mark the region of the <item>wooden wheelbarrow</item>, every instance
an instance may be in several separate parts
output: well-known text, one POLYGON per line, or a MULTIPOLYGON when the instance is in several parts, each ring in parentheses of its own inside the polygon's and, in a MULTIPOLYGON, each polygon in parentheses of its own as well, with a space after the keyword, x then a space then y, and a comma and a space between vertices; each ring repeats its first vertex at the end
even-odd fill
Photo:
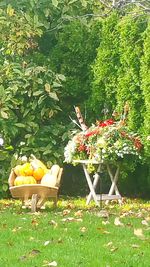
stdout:
POLYGON ((11 172, 8 180, 9 186, 10 191, 13 198, 18 198, 22 200, 22 206, 29 207, 31 207, 31 211, 34 212, 36 212, 37 208, 41 208, 43 206, 47 199, 52 198, 53 202, 54 200, 54 205, 57 206, 58 190, 59 190, 62 173, 63 169, 61 167, 60 169, 56 179, 56 185, 53 187, 48 186, 39 184, 28 184, 26 185, 14 186, 14 181, 16 177, 13 168, 11 172))

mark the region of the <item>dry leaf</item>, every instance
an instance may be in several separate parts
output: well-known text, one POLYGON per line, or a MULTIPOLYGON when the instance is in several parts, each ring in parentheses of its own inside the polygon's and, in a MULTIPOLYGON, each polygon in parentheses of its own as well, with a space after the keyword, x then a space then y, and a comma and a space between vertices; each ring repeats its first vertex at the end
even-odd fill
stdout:
POLYGON ((136 235, 138 237, 143 239, 144 237, 144 236, 143 232, 141 228, 137 228, 139 229, 134 229, 134 235, 136 235))
POLYGON ((148 220, 142 220, 142 224, 148 226, 149 226, 148 222, 146 221, 148 220))
POLYGON ((68 209, 74 209, 75 207, 76 206, 72 203, 68 203, 67 206, 68 209))
POLYGON ((108 218, 109 217, 109 213, 105 210, 102 210, 96 214, 98 217, 104 218, 108 218))
POLYGON ((132 244, 132 248, 139 248, 140 246, 136 244, 132 244))
POLYGON ((40 250, 34 249, 30 252, 29 251, 29 256, 35 256, 39 254, 40 252, 41 254, 40 250))
POLYGON ((86 233, 87 229, 86 227, 82 227, 81 226, 80 231, 84 233, 85 231, 86 233))
POLYGON ((114 221, 114 224, 117 226, 124 226, 124 224, 120 222, 119 218, 117 216, 114 221))
POLYGON ((79 210, 73 214, 75 215, 73 216, 78 217, 82 217, 83 215, 82 210, 79 210))
POLYGON ((80 218, 69 217, 62 219, 62 222, 80 222, 84 221, 80 218))
POLYGON ((36 219, 33 219, 31 222, 32 225, 34 226, 38 226, 38 223, 36 219))
POLYGON ((12 228, 12 232, 16 232, 22 228, 23 227, 17 227, 13 229, 12 228))
POLYGON ((110 224, 110 222, 108 221, 102 221, 102 224, 105 225, 110 224))
POLYGON ((109 242, 106 244, 104 245, 107 247, 109 247, 113 245, 113 244, 112 240, 111 242, 109 242))
POLYGON ((114 251, 118 250, 118 247, 113 247, 109 250, 112 252, 116 252, 114 251))
POLYGON ((150 221, 150 216, 149 216, 144 219, 148 222, 150 221))
POLYGON ((110 232, 105 230, 105 231, 102 232, 105 234, 110 234, 110 232))
POLYGON ((23 261, 27 259, 27 257, 28 256, 24 255, 19 258, 21 260, 19 261, 23 261))
POLYGON ((67 209, 65 210, 64 210, 62 214, 64 215, 62 216, 65 216, 69 214, 70 212, 71 211, 67 209))
POLYGON ((50 241, 49 240, 44 242, 44 246, 45 246, 49 245, 50 241))
POLYGON ((30 241, 34 240, 34 237, 30 237, 29 239, 30 241))
POLYGON ((43 261, 46 263, 42 266, 51 266, 56 267, 57 266, 57 262, 55 261, 50 262, 46 261, 43 261))
POLYGON ((52 219, 49 223, 49 224, 54 226, 55 229, 58 225, 58 223, 53 220, 52 219))

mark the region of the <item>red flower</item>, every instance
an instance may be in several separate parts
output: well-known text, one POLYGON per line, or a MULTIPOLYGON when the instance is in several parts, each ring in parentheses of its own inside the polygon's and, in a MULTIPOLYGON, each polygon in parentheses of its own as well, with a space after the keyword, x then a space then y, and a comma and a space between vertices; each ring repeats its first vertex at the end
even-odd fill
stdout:
POLYGON ((86 151, 86 146, 82 144, 78 147, 78 151, 83 152, 81 151, 86 151))
POLYGON ((142 144, 139 138, 137 136, 134 140, 134 144, 137 149, 140 150, 142 148, 142 144))
POLYGON ((99 130, 97 129, 94 130, 90 132, 87 132, 85 135, 85 137, 90 137, 91 136, 99 133, 99 130))
POLYGON ((116 122, 112 119, 109 119, 102 122, 99 122, 98 126, 101 127, 105 127, 111 125, 112 125, 116 122))

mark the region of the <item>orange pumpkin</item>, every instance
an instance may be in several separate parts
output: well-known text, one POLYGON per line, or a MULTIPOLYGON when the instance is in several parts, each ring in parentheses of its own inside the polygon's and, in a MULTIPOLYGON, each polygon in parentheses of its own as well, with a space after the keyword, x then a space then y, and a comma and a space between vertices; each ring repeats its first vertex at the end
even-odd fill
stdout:
POLYGON ((45 173, 45 170, 43 168, 40 167, 36 168, 33 172, 33 176, 37 181, 41 180, 45 173))

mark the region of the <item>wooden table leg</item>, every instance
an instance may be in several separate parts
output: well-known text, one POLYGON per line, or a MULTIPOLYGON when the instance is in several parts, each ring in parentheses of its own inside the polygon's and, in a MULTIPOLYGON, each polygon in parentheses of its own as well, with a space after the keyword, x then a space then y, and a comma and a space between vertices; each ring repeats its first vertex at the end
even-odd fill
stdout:
POLYGON ((38 195, 37 194, 33 194, 32 196, 31 203, 31 210, 32 212, 36 212, 37 204, 38 199, 38 195))
MULTIPOLYGON (((97 173, 99 173, 101 168, 101 163, 98 167, 97 171, 94 176, 94 180, 92 185, 93 185, 94 190, 95 190, 98 182, 100 178, 99 174, 97 173)), ((87 202, 86 200, 87 206, 89 204, 93 197, 92 198, 92 193, 90 192, 87 198, 87 202)))
MULTIPOLYGON (((95 202, 97 206, 100 206, 98 201, 97 198, 95 191, 93 187, 93 185, 91 181, 91 179, 86 167, 86 164, 83 163, 83 167, 86 179, 87 179, 87 181, 91 194, 91 195, 95 202)), ((88 203, 86 202, 86 204, 90 204, 88 203)))
MULTIPOLYGON (((114 177, 112 173, 109 165, 107 163, 107 170, 110 177, 112 183, 114 181, 114 177)), ((117 185, 115 184, 114 188, 116 195, 120 195, 117 185)), ((117 182, 117 181, 116 180, 116 182, 117 182)), ((112 191, 112 193, 113 193, 113 192, 112 191)))
MULTIPOLYGON (((121 196, 118 189, 116 184, 118 180, 119 176, 120 168, 120 166, 118 166, 114 176, 113 175, 110 169, 109 165, 107 165, 107 169, 112 183, 109 191, 108 196, 114 195, 113 194, 115 190, 115 194, 119 196, 121 196)), ((106 204, 108 204, 109 200, 108 201, 107 199, 106 204)), ((120 199, 119 202, 121 201, 120 199)))

